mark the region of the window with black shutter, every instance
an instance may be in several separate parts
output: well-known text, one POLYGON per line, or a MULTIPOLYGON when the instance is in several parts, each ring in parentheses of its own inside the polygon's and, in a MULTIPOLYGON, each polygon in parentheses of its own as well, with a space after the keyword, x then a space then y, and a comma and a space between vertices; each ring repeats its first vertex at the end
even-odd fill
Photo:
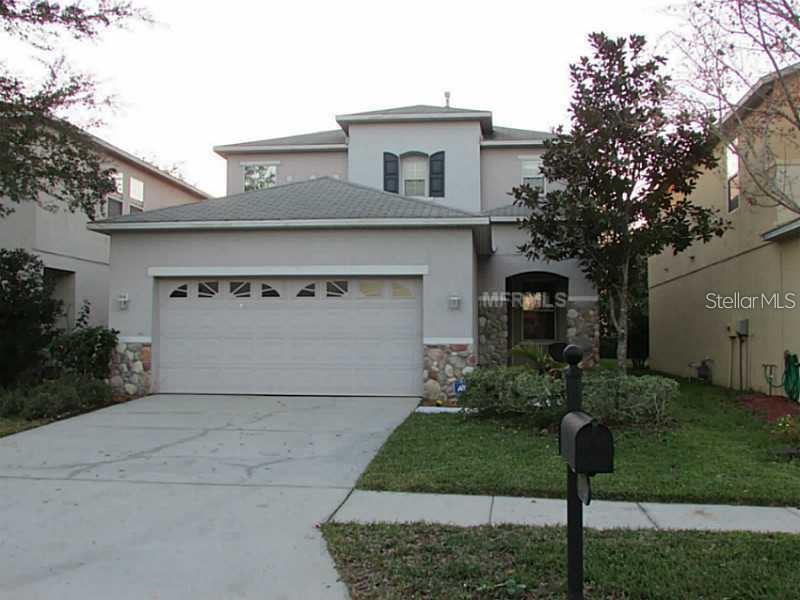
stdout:
POLYGON ((399 159, 397 155, 388 152, 384 152, 383 157, 383 171, 384 191, 395 193, 399 193, 399 159))
POLYGON ((445 197, 445 155, 444 151, 440 151, 431 155, 429 161, 429 193, 431 197, 445 197))

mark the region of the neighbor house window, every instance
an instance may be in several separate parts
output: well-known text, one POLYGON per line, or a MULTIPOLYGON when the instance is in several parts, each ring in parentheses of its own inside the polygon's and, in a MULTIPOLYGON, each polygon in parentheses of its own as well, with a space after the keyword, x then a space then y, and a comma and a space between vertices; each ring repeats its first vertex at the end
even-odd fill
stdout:
POLYGON ((114 182, 115 188, 115 193, 121 196, 123 195, 123 174, 119 172, 114 172, 111 176, 114 182))
POLYGON ((110 218, 120 216, 122 212, 123 205, 121 201, 113 199, 107 199, 107 216, 110 218))
POLYGON ((554 340, 556 336, 556 312, 551 293, 547 291, 526 292, 522 298, 522 340, 539 341, 554 340))
POLYGON ((529 185, 532 189, 537 189, 542 193, 546 193, 546 185, 544 176, 541 173, 541 166, 539 160, 522 160, 522 185, 529 185))
POLYGON ((268 188, 274 186, 277 181, 277 165, 273 164, 250 164, 244 166, 244 191, 250 191, 268 188))
POLYGON ((132 214, 137 214, 142 212, 142 209, 138 207, 131 205, 129 208, 129 213, 132 214))
POLYGON ((404 195, 409 196, 426 196, 426 182, 428 178, 428 161, 427 157, 415 155, 403 158, 402 163, 403 185, 404 195))
POLYGON ((144 201, 144 183, 140 180, 130 176, 129 181, 129 195, 130 199, 142 205, 144 201))
POLYGON ((727 203, 728 211, 731 212, 737 209, 739 205, 740 195, 739 164, 739 158, 735 148, 738 140, 734 140, 733 143, 726 148, 726 163, 727 185, 727 203))

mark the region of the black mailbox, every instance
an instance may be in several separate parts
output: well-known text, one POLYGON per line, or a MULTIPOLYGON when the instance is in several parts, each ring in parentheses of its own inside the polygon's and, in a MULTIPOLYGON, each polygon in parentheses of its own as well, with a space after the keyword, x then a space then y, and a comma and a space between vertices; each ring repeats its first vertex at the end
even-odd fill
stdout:
POLYGON ((575 473, 591 475, 599 473, 612 473, 614 449, 612 434, 608 428, 586 413, 579 411, 573 411, 566 414, 561 421, 559 438, 560 454, 575 473))

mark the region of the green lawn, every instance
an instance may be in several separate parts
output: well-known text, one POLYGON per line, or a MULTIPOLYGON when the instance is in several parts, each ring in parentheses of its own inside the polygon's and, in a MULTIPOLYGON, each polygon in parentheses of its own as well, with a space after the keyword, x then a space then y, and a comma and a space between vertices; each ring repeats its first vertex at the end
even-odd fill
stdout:
MULTIPOLYGON (((776 505, 797 505, 800 501, 800 462, 776 458, 770 453, 778 444, 770 437, 764 424, 753 417, 736 403, 732 394, 720 388, 683 382, 682 393, 672 412, 677 422, 671 430, 660 432, 629 430, 615 430, 615 474, 594 477, 592 494, 599 499, 776 505)), ((542 435, 513 421, 466 418, 459 415, 429 415, 413 414, 393 434, 359 480, 358 487, 363 489, 426 492, 552 497, 563 497, 565 485, 564 464, 557 454, 557 437, 552 434, 542 435)))
POLYGON ((46 421, 38 420, 30 421, 19 418, 0 418, 0 438, 15 433, 40 426, 46 423, 46 421))
MULTIPOLYGON (((323 533, 339 570, 354 600, 428 598, 446 599, 467 598, 561 598, 565 597, 565 529, 515 526, 463 528, 425 524, 399 525, 328 524, 323 526, 323 533)), ((797 567, 798 536, 771 534, 586 530, 585 596, 590 599, 723 599, 796 599, 800 586, 800 571, 797 567)))

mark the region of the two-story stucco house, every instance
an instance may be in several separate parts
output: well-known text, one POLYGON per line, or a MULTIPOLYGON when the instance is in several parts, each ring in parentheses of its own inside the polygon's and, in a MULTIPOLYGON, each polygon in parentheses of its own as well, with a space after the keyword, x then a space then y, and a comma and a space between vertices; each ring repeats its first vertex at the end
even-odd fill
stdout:
MULTIPOLYGON (((65 318, 61 326, 70 326, 85 299, 91 303, 90 320, 92 324, 107 324, 109 296, 109 237, 87 229, 87 216, 81 211, 71 212, 52 199, 44 196, 40 203, 28 202, 10 205, 15 212, 0 220, 0 248, 21 248, 39 256, 44 263, 46 276, 53 279, 55 286, 55 295, 64 302, 65 318)), ((107 199, 105 209, 107 217, 134 214, 177 204, 195 203, 210 198, 206 193, 130 154, 94 136, 97 149, 105 159, 107 168, 113 168, 117 191, 107 199)))
MULTIPOLYGON (((798 214, 763 198, 747 166, 731 148, 719 147, 719 166, 703 173, 690 199, 698 205, 717 208, 731 223, 731 230, 705 244, 697 243, 677 256, 668 251, 649 260, 650 365, 653 369, 684 376, 695 375, 694 364, 710 358, 713 383, 724 386, 768 392, 771 388, 765 376, 764 365, 774 365, 773 381, 779 385, 783 373, 784 351, 800 353, 800 219, 798 214)), ((796 129, 781 131, 764 127, 762 102, 781 102, 775 76, 765 76, 744 98, 737 109, 738 116, 729 115, 721 124, 738 137, 743 128, 747 132, 749 119, 760 119, 752 129, 758 133, 754 149, 763 144, 776 159, 770 170, 772 183, 787 193, 800 193, 800 141, 796 129)), ((796 66, 783 72, 794 95, 800 94, 800 77, 796 66)), ((762 164, 754 153, 751 164, 762 164)))
POLYGON ((431 400, 453 397, 453 383, 478 364, 506 364, 510 347, 525 340, 542 344, 572 340, 592 350, 596 333, 596 293, 573 262, 535 264, 518 254, 517 247, 526 239, 516 223, 523 211, 511 205, 510 189, 522 183, 547 187, 538 167, 546 133, 494 126, 491 112, 447 107, 415 106, 338 116, 336 130, 219 146, 214 150, 227 161, 227 196, 197 205, 175 207, 98 222, 91 228, 111 235, 111 325, 122 332, 126 352, 142 375, 115 373, 115 385, 127 385, 129 393, 158 392, 418 396, 431 400), (504 302, 505 292, 516 292, 516 302, 504 302))

